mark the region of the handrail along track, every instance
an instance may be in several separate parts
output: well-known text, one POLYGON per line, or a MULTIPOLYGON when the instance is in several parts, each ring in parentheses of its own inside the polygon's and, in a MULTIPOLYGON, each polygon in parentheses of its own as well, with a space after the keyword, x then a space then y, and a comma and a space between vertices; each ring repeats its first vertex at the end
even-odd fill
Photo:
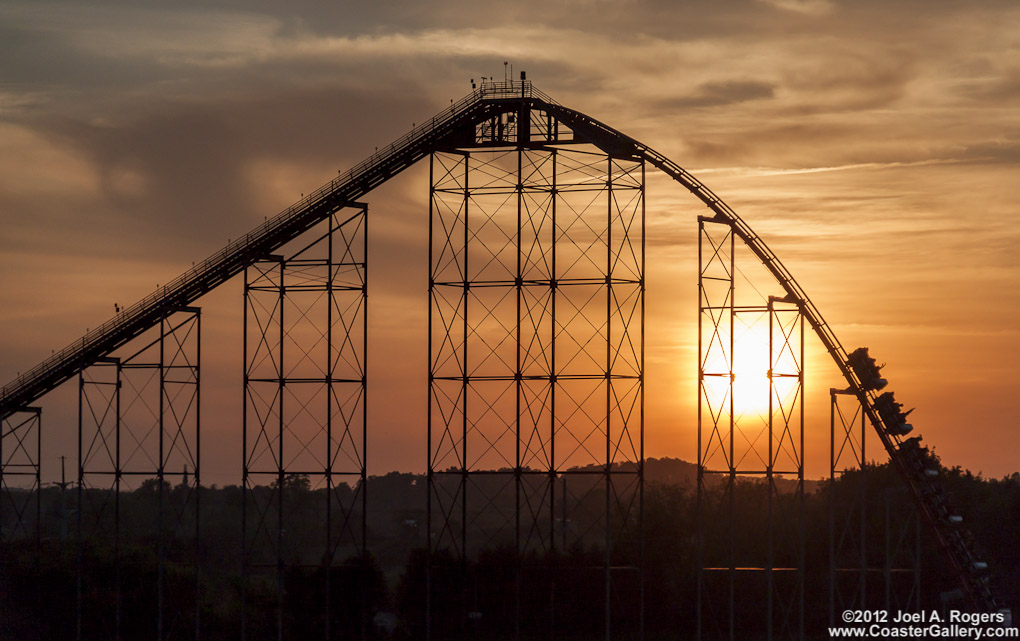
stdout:
POLYGON ((493 101, 535 99, 554 105, 553 100, 527 83, 508 83, 486 83, 411 131, 305 197, 139 301, 19 376, 0 390, 0 419, 5 418, 68 379, 82 369, 148 329, 166 313, 185 306, 241 271, 244 267, 296 237, 333 211, 357 199, 426 155, 435 142, 481 111, 493 101))

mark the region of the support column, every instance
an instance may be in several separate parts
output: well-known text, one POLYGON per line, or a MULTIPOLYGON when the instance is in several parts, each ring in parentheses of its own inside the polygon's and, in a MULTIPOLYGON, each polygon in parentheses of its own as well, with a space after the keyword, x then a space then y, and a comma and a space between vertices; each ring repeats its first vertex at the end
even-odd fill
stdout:
MULTIPOLYGON (((121 638, 122 621, 120 504, 122 471, 120 452, 121 411, 120 400, 122 370, 120 358, 104 358, 79 373, 76 532, 77 571, 76 592, 76 639, 89 639, 95 636, 94 630, 105 630, 113 639, 121 638), (93 571, 102 561, 114 567, 112 575, 93 571), (105 599, 90 599, 90 595, 105 594, 105 599)), ((156 474, 158 470, 150 469, 149 474, 156 474)))
POLYGON ((851 390, 830 389, 830 460, 828 497, 829 503, 829 626, 840 624, 839 614, 848 609, 859 610, 868 608, 868 515, 866 459, 867 426, 859 399, 851 390))
POLYGON ((769 490, 767 582, 768 586, 768 615, 767 637, 771 639, 804 639, 805 586, 804 445, 804 319, 799 302, 788 297, 769 296, 767 303, 769 318, 769 456, 766 476, 769 490))
POLYGON ((697 635, 699 639, 803 639, 804 633, 804 462, 803 458, 804 330, 801 302, 782 295, 769 295, 778 285, 737 238, 728 219, 699 217, 699 342, 697 532, 697 635))
POLYGON ((866 459, 866 436, 869 429, 859 399, 852 391, 832 389, 830 394, 830 465, 828 492, 829 510, 829 620, 831 625, 840 625, 839 614, 846 610, 921 611, 920 587, 921 558, 920 541, 920 518, 915 504, 899 479, 866 459))
POLYGON ((42 549, 41 494, 41 408, 29 407, 6 418, 0 426, 0 629, 20 638, 42 639, 42 598, 40 582, 40 573, 42 549))
POLYGON ((77 556, 76 639, 129 638, 154 634, 157 639, 196 638, 200 631, 201 597, 199 507, 200 483, 200 309, 189 307, 162 318, 158 326, 110 357, 101 359, 79 374, 78 477, 76 521, 77 556), (123 524, 121 504, 130 499, 133 514, 153 514, 150 527, 123 524), (128 549, 135 555, 129 563, 124 557, 128 549), (139 550, 146 550, 150 556, 138 557, 139 550))
POLYGON ((639 540, 643 470, 643 370, 644 166, 640 160, 612 158, 595 151, 519 148, 482 151, 455 150, 432 154, 430 201, 428 548, 425 561, 426 606, 420 632, 426 638, 477 638, 495 630, 510 630, 519 639, 583 624, 607 639, 618 626, 621 636, 640 634, 640 601, 612 603, 613 593, 640 595, 640 545, 618 550, 621 539, 639 540), (571 609, 575 600, 587 603, 586 615, 571 609), (582 549, 599 549, 598 560, 584 556, 582 549), (591 603, 600 604, 599 620, 592 619, 591 603), (629 582, 633 590, 613 590, 629 582))
POLYGON ((289 255, 269 256, 247 268, 245 273, 242 600, 242 638, 368 638, 372 603, 364 587, 377 578, 366 549, 367 301, 367 205, 355 205, 335 212, 308 244, 285 248, 289 255), (325 523, 309 515, 325 514, 325 523))

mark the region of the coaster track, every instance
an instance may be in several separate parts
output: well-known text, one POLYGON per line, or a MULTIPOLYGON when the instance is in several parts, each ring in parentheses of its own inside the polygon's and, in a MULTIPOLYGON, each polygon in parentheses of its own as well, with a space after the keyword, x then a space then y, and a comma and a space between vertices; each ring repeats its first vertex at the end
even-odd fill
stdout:
POLYGON ((876 405, 877 396, 854 372, 847 352, 801 286, 760 237, 732 209, 699 180, 665 155, 589 116, 556 103, 528 81, 485 84, 403 136, 195 266, 4 386, 0 394, 0 419, 5 419, 161 321, 165 316, 188 305, 340 209, 352 205, 375 188, 441 147, 474 137, 476 126, 507 113, 526 114, 530 111, 542 111, 569 127, 575 137, 592 143, 611 155, 643 158, 689 190, 713 212, 713 222, 727 223, 763 264, 801 310, 857 397, 897 470, 910 489, 917 504, 959 580, 964 594, 977 611, 993 612, 998 608, 967 536, 947 507, 948 503, 935 476, 927 473, 932 463, 918 459, 916 441, 908 443, 890 431, 876 405))

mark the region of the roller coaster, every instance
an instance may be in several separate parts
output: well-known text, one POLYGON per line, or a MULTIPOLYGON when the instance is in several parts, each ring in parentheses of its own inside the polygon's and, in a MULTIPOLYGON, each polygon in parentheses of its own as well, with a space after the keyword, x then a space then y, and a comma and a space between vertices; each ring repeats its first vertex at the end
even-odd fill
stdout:
MULTIPOLYGON (((735 237, 759 260, 783 292, 767 304, 774 311, 773 303, 787 306, 816 334, 846 381, 847 388, 839 392, 857 400, 958 581, 959 589, 974 611, 995 612, 1001 604, 994 598, 986 577, 986 564, 976 554, 941 485, 938 464, 917 437, 909 438, 910 426, 866 350, 848 351, 794 277, 756 232, 704 184, 678 164, 653 148, 589 116, 558 103, 526 81, 488 82, 404 135, 2 387, 0 392, 0 418, 4 419, 3 439, 16 438, 24 423, 14 420, 48 391, 108 360, 117 350, 192 308, 197 299, 241 273, 279 268, 279 281, 273 295, 283 298, 283 269, 296 266, 295 258, 283 259, 276 252, 325 221, 340 221, 330 225, 330 234, 356 219, 366 224, 367 207, 361 201, 374 189, 425 158, 432 158, 432 203, 437 221, 441 216, 441 194, 463 196, 462 211, 444 238, 434 238, 431 244, 430 319, 439 328, 430 339, 430 481, 440 487, 444 473, 458 489, 452 491, 456 505, 444 503, 437 488, 430 503, 430 530, 442 540, 459 510, 462 531, 449 534, 454 546, 467 553, 469 486, 467 397, 472 386, 503 381, 520 396, 531 380, 554 388, 570 380, 636 381, 636 397, 643 399, 643 353, 637 359, 633 372, 616 375, 622 344, 605 328, 607 365, 588 376, 555 369, 529 377, 519 346, 517 362, 499 375, 468 372, 468 344, 480 331, 468 327, 469 300, 483 287, 499 287, 517 297, 519 307, 532 286, 556 293, 568 287, 608 287, 608 299, 632 291, 643 312, 643 228, 640 230, 640 259, 628 279, 613 272, 573 280, 555 269, 541 277, 526 274, 530 266, 522 248, 521 206, 518 204, 517 271, 504 278, 480 278, 469 273, 468 192, 492 187, 480 184, 468 185, 471 153, 516 150, 518 167, 509 169, 508 193, 518 198, 529 189, 520 154, 550 152, 550 159, 569 145, 593 146, 607 163, 605 172, 575 184, 599 184, 602 189, 608 180, 611 203, 614 192, 631 186, 604 177, 606 171, 618 180, 640 176, 633 189, 643 199, 644 166, 647 163, 679 183, 706 206, 708 214, 699 218, 702 228, 707 225, 724 229, 731 243, 735 237), (452 464, 440 459, 443 436, 453 423, 464 422, 463 435, 451 442, 464 450, 452 464), (443 345, 456 333, 461 346, 444 356, 443 345), (444 359, 461 360, 460 370, 444 374, 444 359), (444 273, 443 256, 459 265, 457 275, 444 273), (443 286, 457 292, 445 309, 443 286), (447 383, 457 387, 450 402, 443 401, 447 383), (442 175, 463 181, 446 189, 442 175), (451 250, 452 237, 463 243, 451 250), (450 412, 463 411, 459 418, 450 418, 450 412), (445 153, 449 164, 437 159, 445 153)), ((619 262, 624 251, 612 235, 626 236, 632 225, 643 224, 643 200, 632 219, 612 210, 601 251, 608 253, 610 263, 619 262)), ((254 386, 257 379, 283 389, 287 381, 282 368, 269 378, 258 379, 253 370, 246 372, 246 383, 254 386)), ((516 460, 509 460, 520 493, 527 482, 527 467, 518 451, 516 460)), ((550 487, 565 473, 564 466, 553 463, 542 468, 550 487)), ((554 178, 541 184, 554 201, 568 187, 554 178)), ((717 317, 716 329, 730 321, 735 310, 732 296, 723 305, 730 315, 717 317)), ((624 439, 611 439, 613 418, 605 418, 606 449, 624 439)), ((616 308, 607 312, 600 325, 615 328, 616 308)), ((699 444, 699 477, 703 483, 708 470, 699 444)), ((343 379, 364 386, 363 369, 343 379)), ((517 515, 519 551, 524 546, 520 513, 517 515)), ((258 289, 255 278, 246 283, 246 297, 258 289)), ((624 327, 614 335, 631 338, 637 331, 624 327)), ((270 472, 282 481, 285 477, 281 462, 270 472)), ((499 413, 501 400, 487 401, 491 413, 499 413)), ((363 294, 363 273, 350 288, 363 294)), ((337 265, 364 267, 364 257, 337 265)), ((704 382, 707 368, 703 351, 699 378, 704 382)), ((602 462, 606 475, 616 462, 612 457, 602 462)), ((517 312, 517 340, 520 341, 522 312, 517 312)), ((327 373, 327 387, 340 380, 327 373)), ((498 437, 489 438, 490 449, 498 445, 498 437)), ((718 254, 722 245, 715 243, 709 251, 718 254)), ((634 449, 635 459, 643 456, 643 449, 634 449)), ((732 292, 732 271, 726 286, 732 292)), ((607 383, 611 397, 616 383, 607 383)), ((281 311, 278 331, 284 332, 281 311)), ((727 470, 736 470, 731 457, 727 470)), ((441 220, 433 228, 445 228, 441 220)))

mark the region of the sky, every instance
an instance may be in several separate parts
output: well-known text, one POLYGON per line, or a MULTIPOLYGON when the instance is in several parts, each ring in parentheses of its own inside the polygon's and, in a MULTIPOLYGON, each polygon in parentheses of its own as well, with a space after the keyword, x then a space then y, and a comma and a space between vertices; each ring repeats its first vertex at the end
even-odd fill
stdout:
MULTIPOLYGON (((1020 370, 1020 84, 1020 6, 1011 1, 744 0, 697 2, 572 0, 502 3, 444 0, 324 3, 218 2, 137 3, 17 2, 0 0, 0 379, 9 380, 112 316, 115 304, 129 305, 390 141, 469 91, 471 78, 502 77, 506 60, 557 101, 599 119, 661 151, 700 178, 742 216, 784 261, 848 349, 865 344, 882 363, 899 400, 916 409, 911 422, 945 462, 997 477, 1017 471, 1020 370)), ((370 471, 424 470, 424 412, 426 400, 427 170, 420 165, 371 193, 370 412, 370 471)), ((646 455, 695 459, 697 216, 704 206, 662 175, 648 176, 646 455)), ((241 284, 235 279, 199 301, 204 310, 203 479, 210 483, 238 482, 241 284)), ((841 383, 817 342, 808 345, 808 476, 821 476, 828 467, 828 389, 841 383)), ((53 478, 61 454, 74 458, 74 390, 68 384, 44 398, 44 475, 53 478)))

